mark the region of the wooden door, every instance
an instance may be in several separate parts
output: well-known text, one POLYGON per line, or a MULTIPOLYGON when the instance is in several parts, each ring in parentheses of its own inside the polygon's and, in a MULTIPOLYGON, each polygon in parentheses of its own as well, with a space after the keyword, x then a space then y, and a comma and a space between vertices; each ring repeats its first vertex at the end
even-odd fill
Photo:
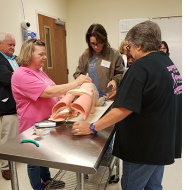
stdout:
POLYGON ((43 71, 57 84, 63 84, 68 82, 68 76, 67 61, 66 40, 66 34, 65 25, 59 25, 55 24, 55 19, 39 14, 38 13, 39 31, 40 35, 40 39, 44 41, 46 43, 47 55, 47 62, 43 68, 43 71))

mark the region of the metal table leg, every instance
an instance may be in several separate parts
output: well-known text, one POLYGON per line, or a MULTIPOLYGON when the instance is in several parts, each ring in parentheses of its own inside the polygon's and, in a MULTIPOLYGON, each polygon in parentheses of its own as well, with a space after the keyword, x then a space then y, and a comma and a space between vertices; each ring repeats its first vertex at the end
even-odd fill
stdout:
POLYGON ((16 163, 12 161, 9 161, 9 166, 11 174, 11 182, 12 190, 19 190, 18 179, 17 174, 16 163))
POLYGON ((115 177, 119 182, 120 172, 120 159, 118 158, 116 158, 116 177, 115 177))
POLYGON ((77 179, 77 190, 84 190, 84 173, 76 173, 77 179))

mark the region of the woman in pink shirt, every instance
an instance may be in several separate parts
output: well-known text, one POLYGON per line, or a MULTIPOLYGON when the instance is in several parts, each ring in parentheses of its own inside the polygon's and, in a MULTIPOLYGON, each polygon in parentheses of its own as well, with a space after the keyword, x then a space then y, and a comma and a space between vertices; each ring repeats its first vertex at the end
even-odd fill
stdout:
MULTIPOLYGON (((47 58, 46 53, 45 43, 43 41, 35 39, 29 39, 22 45, 20 53, 17 59, 17 63, 22 66, 12 75, 12 89, 14 98, 16 102, 16 105, 19 122, 19 133, 21 133, 34 125, 35 122, 46 119, 51 115, 52 108, 56 103, 58 101, 58 97, 66 93, 66 92, 79 86, 85 82, 91 82, 91 80, 88 76, 81 75, 74 81, 67 84, 57 85, 41 70, 45 63, 47 58)), ((28 177, 29 175, 31 185, 34 190, 42 190, 44 186, 48 184, 51 179, 49 168, 45 167, 37 166, 28 164, 28 177)))

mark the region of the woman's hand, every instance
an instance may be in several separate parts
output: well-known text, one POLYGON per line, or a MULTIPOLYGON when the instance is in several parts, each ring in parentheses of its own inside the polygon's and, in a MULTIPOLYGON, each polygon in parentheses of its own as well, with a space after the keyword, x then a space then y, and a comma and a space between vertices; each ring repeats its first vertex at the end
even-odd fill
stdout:
POLYGON ((116 90, 117 87, 116 82, 115 80, 111 80, 108 84, 107 87, 108 89, 111 85, 112 87, 112 91, 116 90))
POLYGON ((106 94, 104 97, 104 98, 109 99, 114 99, 116 94, 116 87, 117 89, 116 81, 115 80, 111 80, 108 84, 107 87, 108 89, 111 85, 112 87, 111 92, 107 93, 106 94))
POLYGON ((81 75, 77 77, 75 81, 77 82, 78 86, 81 86, 83 83, 88 82, 92 82, 92 79, 89 77, 85 75, 82 75, 81 73, 81 75))
POLYGON ((93 133, 90 129, 89 127, 90 125, 91 124, 85 121, 79 121, 77 122, 76 122, 73 124, 72 131, 71 131, 73 135, 88 135, 92 133, 93 133))
POLYGON ((116 94, 116 90, 114 90, 108 93, 105 93, 107 94, 103 97, 106 99, 115 99, 116 94))

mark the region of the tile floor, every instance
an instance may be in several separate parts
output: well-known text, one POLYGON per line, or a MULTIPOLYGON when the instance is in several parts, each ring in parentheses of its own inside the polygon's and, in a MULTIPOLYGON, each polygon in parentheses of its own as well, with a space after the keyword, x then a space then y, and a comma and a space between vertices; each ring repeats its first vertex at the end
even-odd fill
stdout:
MULTIPOLYGON (((163 180, 163 190, 182 190, 182 159, 177 159, 175 163, 172 165, 166 166, 163 180)), ((17 164, 17 170, 19 182, 19 190, 32 190, 27 175, 26 164, 18 163, 17 164)), ((11 190, 11 182, 9 181, 4 180, 0 174, 0 190, 11 190)), ((108 184, 106 190, 121 190, 120 183, 119 181, 118 183, 116 183, 108 184)), ((53 177, 58 171, 59 170, 55 169, 50 168, 50 170, 53 177)), ((63 188, 66 190, 71 190, 73 189, 69 189, 63 188)), ((92 189, 87 189, 90 190, 92 189)))

